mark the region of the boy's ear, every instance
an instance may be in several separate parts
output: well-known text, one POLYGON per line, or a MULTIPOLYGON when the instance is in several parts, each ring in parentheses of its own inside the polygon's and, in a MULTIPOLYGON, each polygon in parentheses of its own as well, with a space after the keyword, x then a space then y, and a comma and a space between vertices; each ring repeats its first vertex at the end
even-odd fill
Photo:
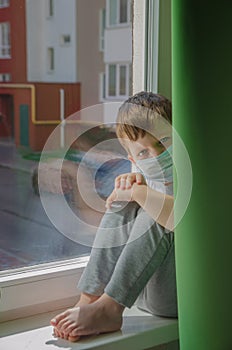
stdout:
POLYGON ((133 156, 128 155, 128 160, 130 160, 134 165, 136 163, 132 157, 133 156))

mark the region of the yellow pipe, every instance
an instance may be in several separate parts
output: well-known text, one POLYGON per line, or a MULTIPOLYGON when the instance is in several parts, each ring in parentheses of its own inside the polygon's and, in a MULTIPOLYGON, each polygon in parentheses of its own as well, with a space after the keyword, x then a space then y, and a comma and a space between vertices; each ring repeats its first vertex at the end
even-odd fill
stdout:
MULTIPOLYGON (((59 120, 37 120, 36 117, 36 110, 35 106, 36 102, 35 87, 35 85, 31 84, 22 84, 18 83, 14 84, 3 83, 5 84, 0 84, 0 88, 7 88, 26 89, 30 89, 31 91, 31 120, 33 124, 38 125, 57 125, 61 123, 61 121, 59 120)), ((67 120, 66 123, 69 124, 80 124, 85 125, 83 124, 92 125, 96 125, 94 126, 101 124, 99 121, 99 123, 92 121, 71 120, 67 120)))
POLYGON ((60 123, 60 121, 58 120, 36 120, 36 111, 35 104, 36 100, 35 91, 35 86, 32 84, 11 84, 3 83, 5 84, 0 84, 0 88, 7 88, 26 89, 30 89, 31 91, 31 120, 33 124, 38 125, 55 125, 60 123))

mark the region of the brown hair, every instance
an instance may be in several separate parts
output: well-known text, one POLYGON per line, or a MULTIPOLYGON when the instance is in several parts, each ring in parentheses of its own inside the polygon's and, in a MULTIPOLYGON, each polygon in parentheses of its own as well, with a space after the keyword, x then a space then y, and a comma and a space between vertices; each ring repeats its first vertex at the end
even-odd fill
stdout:
POLYGON ((160 116, 167 120, 172 125, 172 108, 171 101, 162 95, 149 92, 142 91, 128 98, 122 105, 119 109, 117 120, 116 131, 118 138, 122 138, 126 135, 129 139, 136 142, 139 136, 144 137, 146 133, 154 127, 154 122, 156 117, 160 116))

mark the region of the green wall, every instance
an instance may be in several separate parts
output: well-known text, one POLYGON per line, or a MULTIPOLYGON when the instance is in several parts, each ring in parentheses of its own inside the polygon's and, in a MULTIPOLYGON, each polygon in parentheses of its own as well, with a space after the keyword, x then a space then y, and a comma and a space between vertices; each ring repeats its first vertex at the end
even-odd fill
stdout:
POLYGON ((159 37, 158 66, 158 91, 162 94, 171 99, 171 40, 171 0, 159 0, 159 14, 160 12, 159 21, 159 37))
MULTIPOLYGON (((174 122, 174 126, 182 138, 189 152, 193 169, 193 191, 191 200, 185 216, 175 230, 176 248, 176 258, 180 338, 181 350, 232 350, 232 245, 231 209, 232 189, 231 179, 232 99, 232 1, 221 0, 217 2, 197 0, 172 0, 172 27, 173 83, 172 87, 174 122)), ((178 153, 173 155, 178 158, 178 153)))

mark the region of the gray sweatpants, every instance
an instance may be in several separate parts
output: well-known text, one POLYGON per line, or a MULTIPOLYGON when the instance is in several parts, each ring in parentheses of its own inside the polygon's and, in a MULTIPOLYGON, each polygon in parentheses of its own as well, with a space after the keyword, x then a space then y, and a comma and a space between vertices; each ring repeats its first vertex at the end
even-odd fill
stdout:
POLYGON ((91 253, 89 262, 83 273, 79 282, 78 287, 81 291, 94 295, 100 295, 104 292, 119 303, 127 307, 131 307, 136 302, 137 307, 156 315, 168 317, 177 317, 176 285, 175 268, 174 243, 174 236, 173 232, 168 231, 158 224, 135 202, 130 202, 123 209, 115 211, 114 209, 108 210, 101 221, 91 253))

